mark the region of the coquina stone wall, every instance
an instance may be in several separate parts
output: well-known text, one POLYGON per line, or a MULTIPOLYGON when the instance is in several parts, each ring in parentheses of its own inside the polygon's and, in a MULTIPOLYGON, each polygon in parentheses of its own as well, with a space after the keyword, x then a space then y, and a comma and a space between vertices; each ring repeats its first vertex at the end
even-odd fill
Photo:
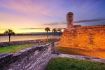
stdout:
POLYGON ((81 26, 77 27, 73 26, 72 27, 68 29, 64 29, 66 30, 64 31, 60 41, 60 44, 59 45, 63 47, 77 48, 82 49, 103 49, 101 50, 105 49, 105 26, 81 26))
POLYGON ((51 58, 51 50, 52 44, 49 43, 49 44, 37 46, 25 49, 26 50, 21 50, 20 52, 13 54, 0 54, 0 70, 44 70, 45 66, 43 66, 47 64, 47 63, 51 58))

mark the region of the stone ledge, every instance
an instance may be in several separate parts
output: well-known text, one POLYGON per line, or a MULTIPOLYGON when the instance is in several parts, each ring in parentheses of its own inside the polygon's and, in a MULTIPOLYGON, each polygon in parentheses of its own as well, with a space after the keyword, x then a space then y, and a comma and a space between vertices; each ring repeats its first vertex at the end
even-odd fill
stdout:
POLYGON ((36 51, 39 53, 46 51, 48 48, 48 46, 51 44, 45 44, 47 45, 34 46, 30 48, 26 48, 26 49, 20 51, 20 52, 13 54, 0 54, 0 70, 4 69, 5 70, 5 67, 7 69, 9 65, 16 62, 17 60, 17 62, 20 61, 25 58, 30 59, 33 54, 35 54, 39 56, 41 55, 37 54, 36 54, 35 50, 36 51))
POLYGON ((105 63, 105 59, 93 57, 89 56, 77 55, 65 54, 61 54, 56 57, 64 57, 76 59, 85 60, 96 62, 105 63))

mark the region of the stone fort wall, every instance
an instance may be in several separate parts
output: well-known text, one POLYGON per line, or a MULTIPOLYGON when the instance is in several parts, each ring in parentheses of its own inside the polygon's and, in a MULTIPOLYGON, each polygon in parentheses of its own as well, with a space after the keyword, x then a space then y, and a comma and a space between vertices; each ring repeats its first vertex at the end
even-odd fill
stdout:
POLYGON ((77 26, 77 28, 74 24, 74 26, 68 29, 64 29, 66 30, 64 31, 60 41, 60 46, 63 47, 77 48, 81 49, 79 48, 84 49, 105 49, 105 26, 104 25, 102 26, 77 26))

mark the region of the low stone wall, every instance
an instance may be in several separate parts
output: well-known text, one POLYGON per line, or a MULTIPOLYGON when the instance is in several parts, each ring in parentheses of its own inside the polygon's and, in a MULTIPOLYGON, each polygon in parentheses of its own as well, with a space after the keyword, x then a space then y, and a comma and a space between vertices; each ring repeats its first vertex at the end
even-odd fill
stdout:
POLYGON ((0 57, 0 70, 41 70, 43 63, 47 63, 51 57, 50 58, 51 52, 51 48, 52 44, 45 44, 47 45, 42 45, 37 47, 37 46, 30 48, 24 49, 26 50, 21 50, 20 52, 13 54, 1 54, 0 57))
POLYGON ((4 69, 2 68, 4 67, 11 63, 11 61, 10 61, 12 58, 12 54, 0 54, 0 70, 4 69))

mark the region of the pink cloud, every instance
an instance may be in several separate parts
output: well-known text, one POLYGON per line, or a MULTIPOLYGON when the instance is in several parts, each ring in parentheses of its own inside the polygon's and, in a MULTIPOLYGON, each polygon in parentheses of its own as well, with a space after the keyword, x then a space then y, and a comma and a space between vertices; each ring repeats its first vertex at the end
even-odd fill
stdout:
MULTIPOLYGON (((29 15, 34 16, 39 16, 37 15, 41 16, 39 15, 48 16, 53 16, 52 12, 46 7, 42 5, 38 5, 37 3, 33 3, 32 0, 8 0, 10 2, 7 2, 7 0, 5 0, 2 2, 0 2, 0 6, 13 10, 17 12, 29 15)), ((53 13, 54 13, 54 12, 53 11, 53 13)))
POLYGON ((19 15, 6 12, 0 12, 0 25, 3 25, 0 27, 13 28, 24 28, 24 27, 28 28, 32 27, 35 28, 40 27, 38 28, 42 27, 41 28, 48 26, 49 25, 44 25, 45 23, 49 23, 52 21, 48 20, 44 20, 44 17, 47 16, 48 18, 54 16, 55 18, 56 14, 55 16, 56 10, 55 12, 51 10, 46 5, 45 7, 42 3, 40 4, 39 4, 35 2, 33 4, 32 0, 4 0, 0 1, 0 7, 2 7, 6 9, 8 9, 12 11, 16 11, 14 12, 19 13, 23 14, 23 15, 19 15), (22 16, 24 15, 25 13, 25 16, 22 16), (43 16, 42 17, 42 18, 39 17, 43 16))

